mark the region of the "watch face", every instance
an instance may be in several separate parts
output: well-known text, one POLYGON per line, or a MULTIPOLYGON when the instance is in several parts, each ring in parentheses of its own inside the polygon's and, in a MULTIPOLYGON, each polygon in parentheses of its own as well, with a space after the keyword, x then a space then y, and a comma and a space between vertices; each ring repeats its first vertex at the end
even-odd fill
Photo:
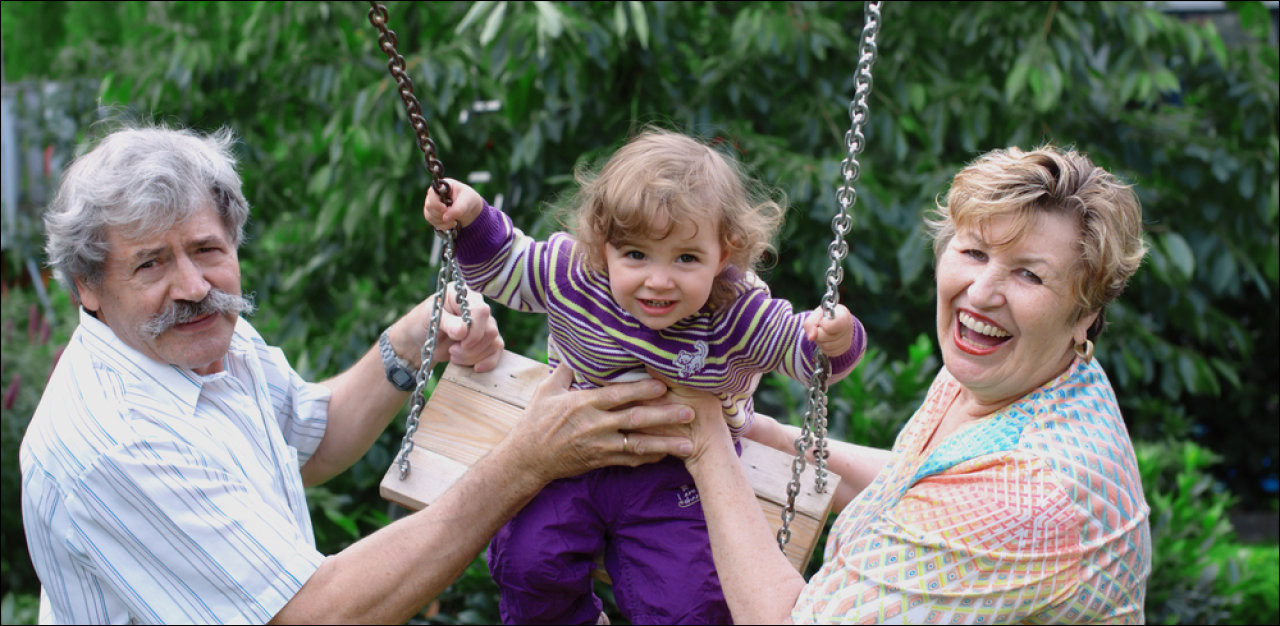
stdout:
POLYGON ((406 369, 397 368, 391 372, 390 379, 393 385, 399 389, 407 391, 413 389, 415 381, 414 375, 406 369))

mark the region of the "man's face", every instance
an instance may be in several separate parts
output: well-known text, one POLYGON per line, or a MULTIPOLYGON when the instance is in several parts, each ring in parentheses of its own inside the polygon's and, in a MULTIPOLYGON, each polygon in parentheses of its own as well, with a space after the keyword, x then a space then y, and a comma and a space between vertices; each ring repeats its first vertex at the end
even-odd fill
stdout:
POLYGON ((91 287, 77 280, 83 307, 92 311, 126 344, 157 361, 191 369, 202 376, 222 370, 222 358, 229 348, 238 313, 227 311, 198 315, 193 319, 180 319, 171 326, 153 322, 177 303, 201 302, 215 289, 237 296, 241 293, 240 275, 237 253, 220 218, 211 206, 207 205, 190 218, 166 231, 137 238, 127 238, 115 226, 108 230, 109 251, 101 284, 91 287))

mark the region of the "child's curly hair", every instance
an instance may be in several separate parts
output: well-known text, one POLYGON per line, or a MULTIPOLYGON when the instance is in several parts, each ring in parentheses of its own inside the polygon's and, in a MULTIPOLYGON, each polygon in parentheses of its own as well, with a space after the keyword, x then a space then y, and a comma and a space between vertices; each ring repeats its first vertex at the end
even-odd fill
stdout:
POLYGON ((582 170, 577 173, 579 188, 571 206, 567 224, 589 266, 598 271, 607 271, 604 253, 605 244, 640 238, 664 239, 681 221, 707 220, 718 225, 719 242, 728 254, 725 268, 715 281, 708 303, 713 309, 729 303, 742 291, 740 281, 726 280, 726 273, 731 267, 739 270, 727 275, 738 276, 758 268, 767 254, 773 252, 772 240, 782 223, 785 207, 768 196, 759 184, 749 179, 736 159, 686 135, 649 127, 614 153, 596 175, 582 170), (660 231, 654 224, 665 225, 660 231))

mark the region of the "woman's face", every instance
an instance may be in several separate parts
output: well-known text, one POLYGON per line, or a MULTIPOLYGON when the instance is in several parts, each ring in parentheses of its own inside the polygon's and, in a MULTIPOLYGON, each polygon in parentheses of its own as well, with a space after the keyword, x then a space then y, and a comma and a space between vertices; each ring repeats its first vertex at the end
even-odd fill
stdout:
POLYGON ((990 405, 993 410, 1010 403, 1064 371, 1073 356, 1072 345, 1082 342, 1095 315, 1088 315, 1073 324, 1074 301, 1070 288, 1079 232, 1074 222, 1066 216, 1043 214, 1035 218, 1021 239, 998 249, 990 243, 1004 241, 1010 228, 1010 218, 999 218, 989 223, 985 237, 980 229, 958 230, 937 260, 937 320, 939 341, 947 370, 983 405, 990 405))

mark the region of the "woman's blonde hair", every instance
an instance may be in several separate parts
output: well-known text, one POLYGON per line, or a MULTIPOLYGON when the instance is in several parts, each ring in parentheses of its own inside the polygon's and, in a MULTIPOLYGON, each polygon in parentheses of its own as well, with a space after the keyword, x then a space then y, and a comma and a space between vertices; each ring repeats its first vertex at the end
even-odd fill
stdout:
POLYGON ((1076 245, 1079 254, 1072 270, 1071 292, 1077 304, 1073 322, 1097 311, 1098 317, 1087 332, 1090 339, 1095 338, 1105 325, 1103 308, 1121 294, 1146 254, 1140 202, 1131 188, 1078 152, 1046 145, 1026 153, 1015 147, 986 153, 956 175, 944 201, 937 204, 935 219, 925 219, 934 241, 935 256, 939 256, 958 229, 984 229, 997 218, 1011 217, 1014 224, 1006 241, 991 243, 1000 247, 1020 240, 1041 214, 1068 215, 1078 226, 1080 235, 1076 245))
POLYGON ((717 225, 718 240, 727 254, 725 271, 717 277, 708 302, 713 309, 729 302, 743 290, 741 280, 726 280, 727 276, 740 277, 744 271, 756 270, 766 253, 774 251, 771 242, 783 220, 784 208, 744 174, 741 166, 734 158, 706 144, 679 133, 649 127, 617 150, 597 173, 578 171, 579 189, 572 202, 567 224, 589 266, 603 273, 607 268, 604 256, 604 245, 640 238, 664 239, 681 223, 704 220, 717 225))

